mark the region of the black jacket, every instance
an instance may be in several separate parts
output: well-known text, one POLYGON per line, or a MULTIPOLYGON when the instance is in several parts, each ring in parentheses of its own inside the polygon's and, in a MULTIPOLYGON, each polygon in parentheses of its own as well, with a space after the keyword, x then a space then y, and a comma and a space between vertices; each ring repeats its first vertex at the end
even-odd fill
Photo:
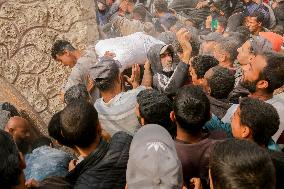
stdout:
POLYGON ((132 137, 124 132, 118 132, 114 134, 109 144, 103 140, 101 140, 96 150, 76 166, 65 178, 73 185, 75 189, 124 189, 126 182, 126 172, 127 164, 129 156, 129 149, 132 139, 132 137))
POLYGON ((173 63, 174 71, 165 73, 163 70, 162 65, 160 61, 160 54, 161 50, 164 45, 163 45, 158 44, 151 47, 148 52, 147 55, 149 61, 153 75, 153 88, 158 89, 158 90, 166 93, 167 94, 174 94, 178 88, 180 88, 188 79, 188 73, 189 65, 182 62, 176 63, 177 62, 178 62, 175 57, 176 57, 173 52, 173 63))

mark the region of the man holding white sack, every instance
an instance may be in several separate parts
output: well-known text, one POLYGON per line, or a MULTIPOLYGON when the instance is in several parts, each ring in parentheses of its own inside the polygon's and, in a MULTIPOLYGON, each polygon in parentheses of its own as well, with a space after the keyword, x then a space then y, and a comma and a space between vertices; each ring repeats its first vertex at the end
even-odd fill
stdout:
POLYGON ((71 87, 75 85, 82 84, 86 86, 89 93, 90 93, 91 97, 91 101, 95 102, 94 101, 98 98, 99 98, 99 91, 93 88, 93 83, 89 78, 89 71, 91 66, 97 63, 97 57, 94 46, 89 46, 84 50, 79 50, 73 47, 68 41, 62 40, 57 40, 53 45, 51 52, 52 57, 58 62, 62 63, 65 66, 69 66, 72 70, 68 78, 67 82, 62 89, 62 95, 64 95, 67 90, 71 87))

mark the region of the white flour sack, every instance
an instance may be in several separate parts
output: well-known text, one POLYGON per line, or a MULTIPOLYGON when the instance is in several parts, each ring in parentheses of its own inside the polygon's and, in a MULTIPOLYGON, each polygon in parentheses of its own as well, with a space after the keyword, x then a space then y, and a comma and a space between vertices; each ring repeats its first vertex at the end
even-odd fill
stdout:
POLYGON ((121 64, 121 70, 123 70, 129 68, 134 64, 144 64, 147 58, 147 52, 150 48, 152 46, 156 44, 165 44, 151 36, 145 34, 141 32, 138 32, 127 36, 107 39, 103 40, 101 40, 96 44, 95 49, 99 57, 101 57, 106 53, 104 52, 109 51, 115 53, 116 57, 114 59, 118 60, 121 64))

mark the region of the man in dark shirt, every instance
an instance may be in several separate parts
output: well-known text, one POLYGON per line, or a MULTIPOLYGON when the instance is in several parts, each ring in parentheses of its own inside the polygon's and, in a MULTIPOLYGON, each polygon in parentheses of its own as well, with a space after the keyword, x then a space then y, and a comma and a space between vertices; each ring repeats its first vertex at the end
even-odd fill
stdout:
POLYGON ((189 186, 190 179, 194 177, 200 177, 203 182, 204 187, 209 185, 205 182, 208 181, 208 166, 211 146, 218 140, 210 139, 209 134, 203 131, 202 128, 206 122, 210 120, 211 115, 210 108, 210 103, 205 93, 199 87, 191 85, 192 86, 185 86, 178 90, 177 94, 175 98, 173 107, 174 111, 171 114, 171 119, 175 122, 177 126, 176 147, 177 153, 181 161, 182 165, 184 181, 186 186, 189 186))

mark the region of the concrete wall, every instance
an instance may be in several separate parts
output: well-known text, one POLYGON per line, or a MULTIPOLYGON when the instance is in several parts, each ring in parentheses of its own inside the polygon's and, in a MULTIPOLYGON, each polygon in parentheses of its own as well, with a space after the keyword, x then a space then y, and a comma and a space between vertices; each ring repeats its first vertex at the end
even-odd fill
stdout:
MULTIPOLYGON (((0 0, 0 77, 2 77, 0 81, 0 89, 4 84, 9 86, 14 89, 15 93, 20 94, 29 105, 27 108, 39 115, 37 119, 43 119, 42 123, 47 123, 52 115, 55 111, 61 110, 64 106, 59 97, 60 88, 65 82, 70 71, 68 68, 63 68, 60 64, 53 61, 50 55, 50 50, 53 43, 56 39, 66 39, 72 42, 77 48, 82 48, 98 39, 98 35, 95 16, 95 7, 94 0, 0 0)), ((6 94, 2 92, 0 101, 7 100, 14 103, 6 94)), ((46 134, 46 128, 40 129, 46 134)), ((13 94, 16 98, 18 94, 13 94)))

